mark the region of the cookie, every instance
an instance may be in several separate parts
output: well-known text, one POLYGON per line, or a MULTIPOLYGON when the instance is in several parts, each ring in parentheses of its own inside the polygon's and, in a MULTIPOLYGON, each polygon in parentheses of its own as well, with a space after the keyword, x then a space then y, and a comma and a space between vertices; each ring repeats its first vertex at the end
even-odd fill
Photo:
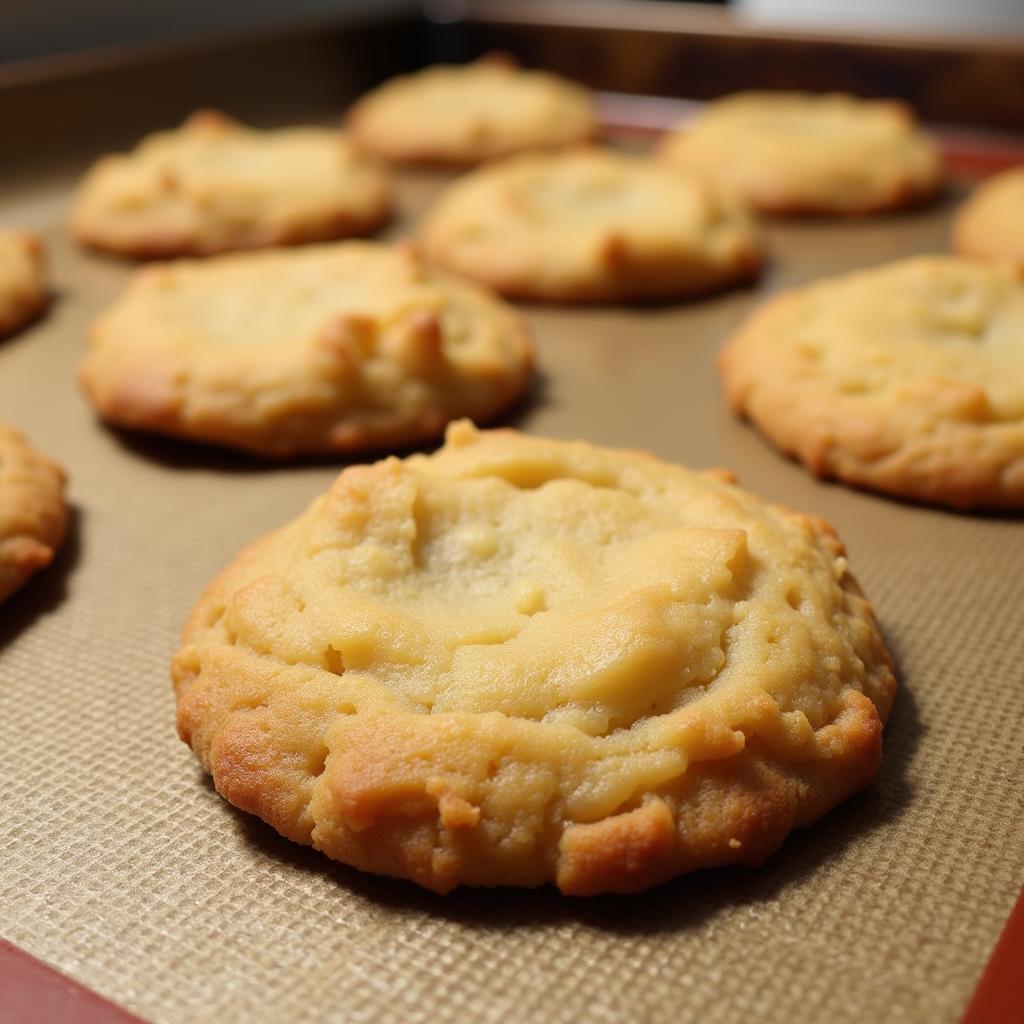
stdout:
POLYGON ((943 184, 942 160, 935 142, 917 127, 912 111, 899 101, 866 101, 845 94, 748 92, 736 94, 709 104, 704 111, 667 138, 659 151, 666 162, 728 187, 757 210, 777 214, 808 213, 827 214, 871 213, 916 204, 935 196, 943 184))
POLYGON ((1024 283, 1007 270, 955 257, 919 257, 813 284, 772 299, 749 319, 721 353, 719 364, 730 405, 747 416, 782 450, 793 454, 817 474, 898 496, 956 507, 1024 507, 1024 283))
POLYGON ((348 141, 334 130, 306 127, 263 132, 246 127, 216 112, 203 111, 190 117, 180 129, 148 135, 131 153, 104 157, 91 168, 76 193, 71 218, 71 232, 81 244, 129 257, 146 258, 212 254, 232 250, 321 241, 371 233, 390 217, 392 189, 380 170, 355 153, 348 141))
POLYGON ((954 218, 952 238, 954 250, 961 255, 1004 263, 1024 273, 1024 166, 994 176, 982 184, 960 208, 954 218))
POLYGON ((464 66, 440 65, 392 79, 360 99, 349 111, 346 127, 355 144, 363 151, 396 163, 427 164, 470 164, 524 150, 558 147, 587 140, 597 134, 593 99, 588 89, 546 72, 521 70, 507 60, 484 59, 464 66))
POLYGON ((47 296, 42 245, 37 236, 27 232, 17 232, 0 229, 0 337, 12 333, 33 319, 45 307, 47 296))
POLYGON ((301 517, 250 547, 207 589, 189 619, 173 668, 180 730, 225 798, 291 838, 364 870, 404 878, 442 893, 460 884, 535 886, 552 881, 568 895, 637 891, 694 868, 727 863, 759 864, 794 827, 804 826, 871 780, 880 761, 882 729, 895 689, 892 666, 869 605, 850 574, 842 545, 825 522, 765 504, 715 474, 695 473, 644 454, 534 438, 509 430, 481 432, 461 421, 438 453, 347 468, 301 517))
POLYGON ((451 184, 428 215, 420 235, 425 253, 436 263, 486 283, 508 296, 565 301, 598 301, 668 299, 712 290, 756 276, 763 258, 758 233, 743 208, 711 186, 651 161, 591 147, 555 154, 518 156, 474 171, 451 184))
POLYGON ((532 352, 522 320, 501 301, 472 284, 429 269, 410 247, 392 247, 366 242, 343 242, 274 252, 238 254, 145 267, 138 271, 121 299, 94 324, 79 380, 103 419, 112 424, 237 447, 265 456, 358 451, 417 442, 439 436, 448 420, 461 416, 487 420, 521 397, 531 381, 532 352))
POLYGON ((19 431, 0 422, 0 600, 5 599, 34 573, 50 563, 65 534, 68 512, 64 497, 65 475, 59 466, 32 448, 19 431))

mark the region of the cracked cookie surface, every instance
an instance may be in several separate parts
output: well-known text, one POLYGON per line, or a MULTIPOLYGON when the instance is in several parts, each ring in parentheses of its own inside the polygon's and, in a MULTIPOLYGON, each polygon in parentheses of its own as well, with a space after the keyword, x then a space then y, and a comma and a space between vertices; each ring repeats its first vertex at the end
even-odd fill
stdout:
POLYGON ((438 453, 349 468, 300 518, 247 549, 207 590, 191 615, 173 665, 180 735, 192 746, 223 796, 291 838, 366 871, 405 878, 442 893, 460 884, 534 886, 551 881, 568 894, 637 891, 694 868, 731 862, 760 863, 795 828, 809 823, 874 777, 895 685, 890 662, 871 610, 848 571, 842 545, 825 522, 764 504, 714 473, 698 474, 641 453, 538 439, 507 430, 480 432, 460 421, 438 453))
POLYGON ((50 564, 65 534, 68 512, 64 497, 64 472, 58 465, 35 450, 21 433, 6 424, 0 423, 0 600, 6 598, 38 570, 50 564))
POLYGON ((711 290, 756 277, 762 262, 761 244, 752 220, 740 206, 697 179, 673 171, 655 162, 595 148, 583 148, 558 154, 520 156, 471 172, 448 187, 429 214, 420 233, 426 255, 438 264, 478 279, 509 296, 564 301, 620 301, 674 298, 711 290))
POLYGON ((391 187, 381 171, 356 153, 346 138, 332 128, 300 127, 263 131, 248 128, 217 112, 205 111, 193 115, 179 128, 146 136, 131 153, 106 156, 95 163, 78 187, 71 216, 72 234, 84 245, 135 258, 161 258, 320 241, 369 234, 389 219, 391 208, 391 187))
POLYGON ((954 250, 964 256, 1007 264, 1024 275, 1024 166, 994 176, 979 186, 957 212, 953 222, 952 237, 954 250))
POLYGON ((943 169, 937 145, 916 124, 912 111, 899 101, 863 100, 849 95, 772 92, 745 92, 719 99, 667 137, 660 147, 664 161, 728 188, 754 208, 768 213, 868 213, 915 204, 934 196, 943 184, 943 169))
POLYGON ((47 291, 45 279, 43 246, 39 238, 32 233, 0 229, 0 337, 14 332, 31 320, 40 312, 46 303, 47 291))
POLYGON ((728 400, 785 451, 793 454, 817 474, 902 497, 959 507, 1024 507, 1024 283, 1009 270, 956 257, 919 257, 820 282, 778 296, 756 311, 724 348, 718 360, 728 400))
POLYGON ((553 148, 584 141, 596 135, 597 126, 592 96, 586 88, 547 72, 524 70, 507 61, 487 58, 468 65, 437 65, 413 74, 393 78, 354 103, 345 124, 354 142, 364 151, 397 163, 428 164, 470 164, 524 150, 553 148))
POLYGON ((411 248, 363 242, 345 242, 296 250, 233 255, 150 266, 138 271, 122 298, 94 324, 79 380, 103 418, 112 424, 237 447, 271 457, 313 452, 358 451, 422 441, 440 435, 447 421, 465 415, 477 420, 495 416, 521 397, 532 379, 532 350, 521 318, 499 299, 469 282, 429 269, 411 248))

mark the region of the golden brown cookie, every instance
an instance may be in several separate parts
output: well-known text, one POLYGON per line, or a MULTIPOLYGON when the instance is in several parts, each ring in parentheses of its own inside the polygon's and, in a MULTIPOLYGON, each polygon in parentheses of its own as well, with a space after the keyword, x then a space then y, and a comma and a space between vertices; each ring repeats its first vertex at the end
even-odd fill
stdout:
POLYGON ((763 503, 714 473, 695 473, 640 453, 534 438, 511 431, 479 432, 466 422, 453 425, 439 453, 348 468, 303 516, 247 549, 206 591, 189 619, 173 668, 180 731, 228 801, 263 818, 284 835, 361 869, 404 878, 443 893, 460 884, 536 886, 551 881, 567 894, 637 891, 703 865, 762 862, 793 828, 806 825, 873 778, 895 686, 890 661, 870 607, 848 570, 843 547, 827 523, 763 503))
POLYGON ((1024 283, 1008 270, 952 257, 919 257, 813 284, 773 298, 754 314, 722 351, 719 363, 730 405, 747 416, 784 451, 794 454, 815 473, 898 496, 959 507, 1024 507, 1024 283))
POLYGON ((474 163, 524 150, 560 147, 590 139, 597 133, 593 100, 587 89, 547 72, 521 70, 508 60, 486 59, 463 66, 440 65, 390 80, 360 99, 349 112, 346 126, 355 144, 365 152, 399 163, 428 164, 461 164, 474 163))
POLYGON ((35 317, 45 305, 47 297, 42 243, 35 234, 0 229, 0 337, 17 330, 35 317))
POLYGON ((65 534, 68 512, 64 497, 64 472, 58 465, 32 448, 20 432, 0 422, 0 600, 5 599, 34 573, 50 563, 65 534))
POLYGON ((131 153, 104 157, 92 167, 76 192, 70 229, 80 243, 130 257, 143 258, 209 254, 232 250, 320 241, 371 233, 390 217, 392 189, 380 170, 355 153, 348 141, 335 130, 307 127, 258 132, 216 112, 204 111, 190 117, 180 129, 149 135, 131 153))
POLYGON ((115 425, 234 446, 271 457, 317 452, 350 452, 423 441, 439 435, 448 421, 462 415, 487 420, 522 396, 532 377, 532 353, 521 318, 501 301, 472 284, 429 269, 410 247, 390 247, 367 242, 345 242, 292 250, 226 256, 151 266, 138 271, 122 298, 94 324, 79 380, 103 418, 115 425))
POLYGON ((1013 267, 1019 272, 1024 272, 1024 166, 994 176, 978 187, 957 213, 953 225, 953 249, 961 255, 1003 263, 1013 267))
POLYGON ((749 92, 732 95, 712 103, 693 120, 682 125, 662 143, 661 155, 668 163, 729 188, 756 209, 777 214, 802 213, 843 214, 869 213, 916 204, 934 196, 943 184, 942 160, 935 142, 917 127, 912 111, 899 101, 866 101, 848 95, 775 92, 749 92))
POLYGON ((420 234, 426 255, 436 263, 486 283, 508 296, 565 301, 604 301, 678 298, 754 278, 762 263, 761 243, 751 219, 739 205, 699 179, 680 174, 656 162, 594 148, 584 148, 555 154, 518 156, 474 171, 451 184, 428 215, 420 234))

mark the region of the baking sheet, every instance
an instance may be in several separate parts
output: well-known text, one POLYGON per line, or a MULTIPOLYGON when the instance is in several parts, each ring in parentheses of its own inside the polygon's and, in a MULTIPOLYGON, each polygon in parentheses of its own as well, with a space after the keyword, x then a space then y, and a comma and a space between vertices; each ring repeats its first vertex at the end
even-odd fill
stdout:
MULTIPOLYGON (((513 422, 532 433, 640 448, 698 467, 727 465, 751 491, 832 520, 849 546, 852 567, 874 603, 897 662, 902 686, 886 734, 885 762, 875 785, 791 840, 761 868, 702 872, 639 896, 572 901, 552 891, 459 891, 443 899, 403 883, 362 875, 295 846, 221 800, 176 734, 167 666, 182 622, 203 586, 245 544, 298 513, 334 477, 338 463, 268 467, 235 455, 110 432, 95 421, 73 382, 87 324, 125 284, 125 264, 74 250, 60 228, 76 166, 0 194, 0 223, 41 228, 50 251, 55 297, 46 319, 0 345, 0 413, 69 468, 75 516, 70 539, 55 565, 0 611, 0 935, 152 1022, 459 1021, 787 1022, 954 1021, 961 1015, 1024 878, 1024 523, 1020 517, 968 516, 904 504, 815 481, 726 412, 713 370, 713 354, 726 335, 765 293, 834 272, 944 247, 952 199, 932 210, 844 223, 808 220, 769 228, 773 262, 759 286, 688 304, 640 308, 523 307, 535 333, 542 379, 532 402, 513 422)), ((390 235, 404 235, 444 178, 407 173, 400 178, 402 215, 390 235)))

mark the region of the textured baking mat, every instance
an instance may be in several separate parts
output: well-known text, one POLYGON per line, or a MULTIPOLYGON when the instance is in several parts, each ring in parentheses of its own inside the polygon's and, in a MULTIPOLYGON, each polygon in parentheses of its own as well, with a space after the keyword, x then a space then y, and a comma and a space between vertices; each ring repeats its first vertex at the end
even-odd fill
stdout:
MULTIPOLYGON (((60 229, 69 178, 0 192, 0 222, 41 228, 51 250, 55 299, 45 320, 0 345, 0 414, 69 468, 75 526, 57 563, 0 611, 0 935, 153 1022, 576 1022, 954 1022, 962 1013, 1024 878, 1024 519, 957 515, 903 504, 814 481, 726 413, 713 372, 713 353, 732 327, 769 290, 840 270, 943 247, 950 206, 883 219, 836 224, 808 221, 770 229, 773 263, 758 288, 678 306, 607 310, 528 306, 544 379, 517 423, 530 432, 635 447, 696 466, 726 465, 762 496, 826 516, 838 526, 898 660, 902 687, 887 729, 885 763, 874 786, 792 839, 761 868, 707 871, 635 897, 572 901, 552 891, 463 891, 442 899, 401 883, 358 874, 290 844, 220 800, 174 732, 167 664, 184 618, 206 581, 246 543, 294 515, 329 484, 337 466, 264 467, 232 455, 110 433, 95 422, 73 383, 86 325, 122 287, 128 270, 117 262, 73 251, 60 229)), ((405 227, 441 180, 423 175, 401 183, 405 227)))

